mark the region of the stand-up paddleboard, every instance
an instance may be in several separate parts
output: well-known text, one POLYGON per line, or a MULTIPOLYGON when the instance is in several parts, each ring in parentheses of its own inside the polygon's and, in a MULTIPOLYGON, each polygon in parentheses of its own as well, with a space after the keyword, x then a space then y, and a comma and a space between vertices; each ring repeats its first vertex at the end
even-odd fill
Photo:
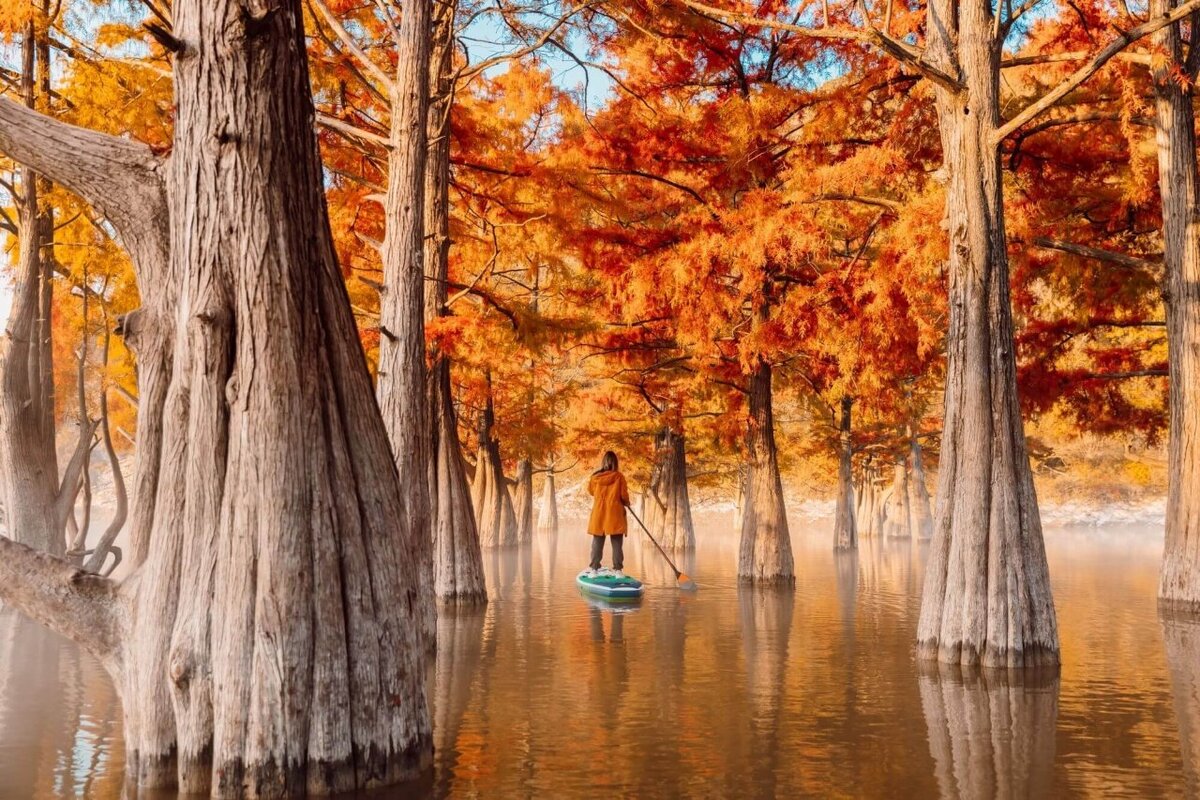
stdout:
POLYGON ((644 589, 641 582, 631 577, 618 577, 609 570, 600 570, 595 577, 588 577, 588 570, 583 570, 577 577, 576 582, 581 591, 594 596, 606 598, 611 601, 624 600, 636 600, 642 597, 644 589))

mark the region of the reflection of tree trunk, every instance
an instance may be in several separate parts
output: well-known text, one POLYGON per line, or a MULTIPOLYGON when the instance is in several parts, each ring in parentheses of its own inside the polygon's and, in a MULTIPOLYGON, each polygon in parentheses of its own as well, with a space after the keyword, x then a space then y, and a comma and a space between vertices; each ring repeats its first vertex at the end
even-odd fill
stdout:
POLYGON ((750 379, 749 396, 747 495, 742 520, 738 573, 740 581, 761 585, 794 584, 794 564, 781 480, 774 432, 771 366, 761 362, 750 379))
POLYGON ((45 785, 54 773, 63 730, 61 711, 68 697, 73 697, 72 687, 63 687, 60 674, 62 649, 66 646, 55 636, 13 610, 0 608, 0 740, 5 746, 4 770, 0 777, 0 797, 31 798, 44 795, 41 790, 52 789, 45 785))
POLYGON ((695 537, 688 488, 685 435, 666 427, 656 437, 655 461, 647 494, 644 521, 661 546, 668 551, 681 551, 695 548, 695 537))
POLYGON ((558 533, 559 520, 556 495, 556 481, 552 466, 546 476, 543 486, 542 496, 538 515, 537 528, 539 532, 555 535, 558 533))
POLYGON ((472 497, 481 546, 486 548, 512 546, 518 544, 517 520, 503 471, 499 442, 493 435, 494 411, 489 386, 489 393, 485 408, 480 416, 479 429, 479 447, 475 470, 475 479, 472 488, 472 497))
POLYGON ((858 539, 855 515, 855 502, 852 475, 851 411, 853 400, 849 397, 843 397, 841 405, 841 424, 838 448, 839 456, 838 491, 834 523, 834 549, 839 550, 850 550, 856 548, 858 539))
POLYGON ((1193 616, 1176 613, 1164 609, 1160 614, 1180 741, 1181 752, 1188 797, 1200 797, 1200 623, 1193 616))
POLYGON ((482 642, 486 612, 481 608, 444 609, 438 616, 437 658, 434 670, 433 695, 435 749, 438 754, 437 796, 451 796, 453 787, 450 782, 456 773, 462 747, 459 741, 460 729, 464 716, 472 705, 473 689, 481 659, 482 642))
POLYGON ((980 798, 1039 798, 1051 796, 1058 708, 1059 683, 1056 670, 1041 672, 964 671, 956 665, 924 665, 918 682, 941 798, 972 800, 980 798))
POLYGON ((925 478, 922 449, 915 435, 911 440, 910 464, 911 470, 908 486, 910 525, 911 533, 921 540, 927 540, 932 537, 933 524, 930 501, 925 478))
MULTIPOLYGON (((1154 62, 1155 117, 1164 246, 1164 298, 1166 306, 1169 367, 1169 402, 1168 493, 1164 555, 1159 594, 1165 601, 1200 609, 1200 457, 1196 457, 1200 446, 1200 177, 1198 173, 1192 79, 1185 79, 1181 24, 1165 26, 1152 36, 1156 51, 1165 56, 1154 62)), ((1150 15, 1161 15, 1178 6, 1178 0, 1150 0, 1150 15)), ((1188 60, 1195 58, 1189 47, 1188 60)))
POLYGON ((893 484, 889 491, 884 507, 883 534, 885 538, 912 538, 911 523, 910 499, 907 470, 904 461, 898 461, 894 467, 893 484))
POLYGON ((533 483, 532 464, 529 459, 520 459, 517 465, 513 500, 514 510, 516 516, 517 538, 518 543, 525 544, 531 542, 533 537, 533 483))
POLYGON ((783 698, 786 692, 790 638, 795 596, 792 591, 781 587, 742 587, 738 593, 741 622, 741 633, 746 674, 746 695, 750 705, 751 747, 756 794, 765 797, 776 797, 780 762, 780 727, 783 717, 783 698))

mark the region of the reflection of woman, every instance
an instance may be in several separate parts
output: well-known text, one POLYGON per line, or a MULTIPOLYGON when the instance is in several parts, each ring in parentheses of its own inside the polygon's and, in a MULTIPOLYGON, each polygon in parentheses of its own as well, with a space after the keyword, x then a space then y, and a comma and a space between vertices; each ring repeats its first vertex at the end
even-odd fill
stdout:
POLYGON ((609 451, 603 455, 600 468, 592 476, 587 490, 594 500, 587 532, 593 536, 588 576, 595 577, 601 566, 605 536, 610 537, 612 544, 613 568, 617 577, 623 577, 623 541, 628 529, 625 509, 630 503, 627 480, 619 470, 615 452, 609 451))

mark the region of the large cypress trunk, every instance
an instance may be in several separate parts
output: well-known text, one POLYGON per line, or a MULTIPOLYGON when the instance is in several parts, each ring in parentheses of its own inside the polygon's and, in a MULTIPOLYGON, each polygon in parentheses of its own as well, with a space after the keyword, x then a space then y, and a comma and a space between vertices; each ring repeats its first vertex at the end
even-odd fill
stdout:
POLYGON ((761 362, 749 380, 749 415, 747 441, 748 470, 740 540, 738 573, 740 581, 761 585, 794 584, 794 565, 774 433, 771 366, 761 362))
POLYGON ((479 428, 479 447, 472 490, 472 499, 475 510, 475 518, 481 546, 487 548, 515 546, 518 542, 517 521, 503 468, 499 444, 493 433, 494 421, 494 410, 489 389, 489 394, 485 408, 480 415, 479 428))
POLYGON ((686 440, 684 434, 665 427, 656 437, 655 460, 648 489, 644 520, 660 545, 671 552, 695 549, 695 535, 688 489, 686 450, 686 440))
MULTIPOLYGON (((458 418, 453 401, 449 359, 435 349, 428 385, 430 414, 434 414, 429 483, 432 523, 434 591, 439 600, 466 603, 486 602, 482 556, 468 478, 458 437, 458 418)), ((430 99, 427 115, 428 156, 426 166, 424 215, 425 225, 426 316, 430 318, 447 314, 450 236, 449 219, 450 138, 449 111, 453 98, 452 60, 455 7, 453 0, 437 1, 433 7, 429 73, 430 99)))
POLYGON ((859 536, 865 538, 873 537, 880 534, 879 515, 880 502, 878 484, 879 477, 877 469, 869 457, 863 467, 856 513, 856 529, 859 536))
POLYGON ((1015 667, 1058 662, 1059 645, 1039 514, 1018 404, 998 140, 1000 47, 989 2, 936 0, 928 6, 929 62, 944 72, 959 76, 966 88, 959 93, 938 85, 935 90, 947 180, 947 211, 949 238, 949 328, 943 440, 933 541, 929 557, 918 630, 919 656, 949 662, 1015 667))
MULTIPOLYGON (((59 555, 65 551, 64 529, 57 516, 58 470, 55 446, 54 401, 52 380, 50 306, 52 288, 54 217, 43 198, 46 185, 32 168, 21 168, 19 228, 20 237, 12 304, 0 356, 0 474, 7 535, 31 547, 59 555)), ((44 33, 33 18, 25 27, 22 44, 21 91, 26 108, 34 109, 49 90, 49 51, 44 33)))
POLYGON ((415 567, 395 545, 411 536, 388 443, 332 248, 315 139, 299 2, 280 0, 250 9, 228 0, 181 0, 174 5, 174 30, 183 48, 176 60, 177 121, 170 180, 172 262, 184 284, 164 428, 163 459, 149 557, 134 586, 136 597, 123 646, 104 656, 123 679, 128 770, 143 786, 168 786, 221 797, 319 794, 397 782, 429 762, 430 732, 424 700, 415 567))
POLYGON ((432 598, 433 567, 429 477, 431 467, 431 431, 426 388, 425 323, 425 198, 430 42, 430 0, 416 0, 405 5, 399 31, 397 68, 390 89, 391 120, 387 191, 385 201, 386 230, 382 250, 384 286, 381 296, 378 383, 379 404, 394 454, 413 538, 401 544, 417 560, 424 629, 432 646, 435 636, 435 608, 432 598))
POLYGON ((852 474, 852 454, 851 424, 852 398, 844 397, 841 403, 841 415, 838 451, 839 457, 838 490, 834 524, 834 550, 850 550, 856 548, 858 536, 855 515, 855 503, 852 474))
MULTIPOLYGON (((1183 85, 1178 71, 1183 62, 1181 37, 1177 25, 1168 25, 1152 35, 1156 48, 1168 56, 1154 70, 1156 136, 1162 208, 1165 274, 1164 278, 1170 383, 1169 392, 1168 498, 1165 523, 1166 535, 1159 593, 1164 602, 1200 609, 1200 458, 1196 457, 1200 447, 1200 204, 1192 87, 1183 85)), ((1176 6, 1176 0, 1150 0, 1151 16, 1162 15, 1176 6)))

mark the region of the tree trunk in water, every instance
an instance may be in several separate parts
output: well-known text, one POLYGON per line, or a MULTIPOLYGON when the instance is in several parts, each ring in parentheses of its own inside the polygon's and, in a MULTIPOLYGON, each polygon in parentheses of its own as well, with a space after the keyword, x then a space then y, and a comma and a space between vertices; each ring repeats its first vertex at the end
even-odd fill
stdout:
POLYGON ((532 465, 529 459, 522 459, 518 462, 515 480, 516 483, 513 502, 515 508, 518 543, 525 544, 532 541, 534 520, 533 513, 533 484, 532 465))
POLYGON ((878 522, 878 508, 880 504, 878 485, 878 471, 869 459, 863 468, 861 485, 856 516, 856 529, 859 537, 868 538, 879 535, 880 529, 878 522))
POLYGON ((774 434, 772 399, 772 369, 767 363, 761 363, 751 377, 749 389, 748 454, 747 489, 742 521, 738 573, 740 581, 759 585, 794 584, 794 565, 774 434))
POLYGON ((647 493, 644 521, 660 545, 668 551, 682 551, 695 549, 695 534, 691 511, 687 480, 686 441, 684 434, 675 432, 668 427, 663 429, 656 437, 656 459, 647 493))
POLYGON ((184 282, 163 434, 162 466, 148 560, 134 579, 116 585, 0 538, 0 588, 7 600, 98 654, 122 688, 128 774, 141 784, 224 797, 323 794, 392 783, 410 776, 430 760, 430 730, 424 699, 415 565, 402 558, 396 542, 410 535, 394 465, 333 249, 324 202, 299 4, 296 0, 246 6, 226 0, 177 0, 173 31, 184 47, 175 63, 176 121, 170 180, 172 264, 184 282))
MULTIPOLYGON (((467 471, 458 437, 458 419, 452 396, 450 363, 444 354, 435 351, 428 385, 429 407, 434 417, 429 486, 432 519, 434 592, 440 601, 471 604, 487 602, 482 557, 467 471)), ((427 126, 428 152, 424 190, 426 298, 424 311, 429 318, 446 314, 450 238, 449 211, 450 145, 448 117, 454 86, 451 74, 455 2, 436 2, 433 10, 429 76, 430 92, 427 126)))
POLYGON ((841 433, 839 439, 839 459, 838 492, 834 524, 834 550, 851 550, 857 548, 857 529, 855 515, 855 502, 852 475, 852 455, 851 424, 852 398, 844 397, 841 404, 841 433))
POLYGON ((910 514, 910 527, 912 534, 922 541, 931 539, 933 527, 930 499, 927 488, 923 464, 922 448, 915 436, 911 440, 910 465, 911 473, 908 485, 910 514))
POLYGON ((935 87, 946 174, 949 242, 949 322, 943 441, 933 542, 929 556, 918 631, 919 657, 966 664, 1015 667, 1058 663, 1059 643, 1041 527, 1018 401, 998 142, 1000 45, 994 40, 996 25, 987 1, 935 0, 928 6, 929 62, 947 73, 960 76, 967 89, 961 93, 935 87))
POLYGON ((385 234, 382 250, 384 285, 381 295, 378 387, 379 404, 393 450, 413 539, 400 543, 417 561, 419 578, 419 601, 423 607, 423 629, 431 647, 436 643, 436 610, 430 591, 433 580, 432 536, 429 488, 431 433, 426 385, 424 282, 425 194, 429 84, 430 0, 418 0, 405 6, 399 30, 397 67, 390 90, 391 120, 387 189, 385 201, 385 234))
POLYGON ((556 480, 552 467, 548 472, 544 482, 537 524, 538 532, 554 535, 558 533, 559 521, 556 497, 556 480))
MULTIPOLYGON (((59 524, 56 509, 59 485, 55 437, 49 308, 52 280, 54 222, 52 210, 41 200, 47 186, 30 167, 21 169, 20 238, 10 314, 0 356, 0 474, 8 536, 31 547, 61 556, 66 550, 64 530, 59 524)), ((42 89, 36 73, 48 71, 48 50, 42 45, 46 37, 32 18, 23 34, 21 88, 26 108, 35 109, 42 89)))
POLYGON ((504 475, 498 440, 493 437, 494 413, 490 392, 485 409, 480 417, 479 434, 479 448, 472 491, 472 496, 480 543, 483 548, 508 547, 518 544, 517 520, 504 475))
MULTIPOLYGON (((1169 404, 1168 491, 1164 553, 1159 592, 1160 598, 1167 603, 1200 610, 1200 203, 1192 88, 1183 85, 1178 70, 1183 61, 1179 25, 1168 25, 1152 35, 1155 46, 1170 56, 1154 69, 1156 135, 1162 206, 1169 371, 1169 404)), ((1151 15, 1163 15, 1176 6, 1175 0, 1150 0, 1151 15)))
POLYGON ((908 477, 904 460, 900 460, 894 465, 893 483, 886 495, 883 517, 882 534, 885 538, 899 539, 907 539, 912 537, 908 477))

